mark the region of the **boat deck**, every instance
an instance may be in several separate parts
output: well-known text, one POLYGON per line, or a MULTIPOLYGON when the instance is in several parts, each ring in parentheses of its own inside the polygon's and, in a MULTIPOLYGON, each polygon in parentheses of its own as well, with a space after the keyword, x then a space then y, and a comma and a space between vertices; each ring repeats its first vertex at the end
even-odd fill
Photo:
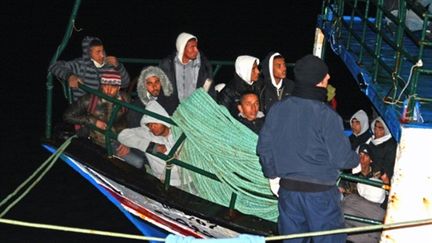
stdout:
POLYGON ((412 126, 426 128, 432 128, 432 71, 432 47, 425 42, 420 41, 421 37, 421 31, 410 33, 405 31, 399 47, 399 51, 395 51, 395 41, 398 33, 396 28, 383 22, 379 32, 375 26, 379 26, 375 18, 368 18, 366 22, 360 17, 343 16, 337 20, 328 21, 321 16, 318 20, 318 25, 322 29, 331 49, 341 58, 357 82, 376 109, 386 122, 395 139, 399 141, 401 133, 401 126, 412 126), (417 102, 419 114, 414 112, 414 120, 407 123, 404 119, 404 102, 411 95, 417 102), (419 59, 424 65, 416 69, 418 77, 417 81, 413 78, 416 74, 412 70, 419 59), (373 58, 377 54, 379 58, 373 58))

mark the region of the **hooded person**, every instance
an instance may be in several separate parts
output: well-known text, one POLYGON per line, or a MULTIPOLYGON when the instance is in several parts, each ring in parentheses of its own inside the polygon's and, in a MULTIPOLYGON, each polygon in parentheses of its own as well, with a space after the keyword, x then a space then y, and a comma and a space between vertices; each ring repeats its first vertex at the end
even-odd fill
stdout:
MULTIPOLYGON (((148 161, 153 175, 162 181, 165 180, 167 166, 165 161, 151 154, 152 153, 157 152, 165 154, 169 153, 170 149, 174 146, 175 142, 171 129, 171 124, 153 117, 146 114, 141 118, 140 127, 124 129, 118 136, 118 141, 123 144, 129 147, 138 149, 144 151, 148 161)), ((190 182, 189 180, 184 180, 181 175, 181 168, 175 165, 174 164, 171 168, 170 186, 180 186, 190 182)), ((168 114, 162 106, 157 101, 153 100, 147 103, 146 109, 161 116, 169 118, 168 114)))
POLYGON ((246 55, 241 55, 236 58, 235 65, 235 71, 233 79, 217 94, 217 103, 226 107, 233 117, 236 117, 238 113, 237 106, 240 100, 241 94, 247 91, 252 91, 258 95, 261 93, 262 87, 261 81, 259 79, 259 71, 258 66, 261 61, 257 58, 252 56, 246 55))
POLYGON ((390 180, 393 175, 396 156, 397 145, 384 121, 381 117, 378 117, 372 121, 371 126, 373 131, 373 135, 368 141, 371 157, 374 162, 386 175, 390 180))
POLYGON ((263 88, 260 96, 262 109, 264 113, 267 113, 272 105, 277 101, 279 101, 286 96, 290 95, 294 88, 294 82, 286 77, 286 69, 285 59, 280 53, 276 52, 270 52, 265 58, 262 63, 262 68, 261 72, 262 76, 263 88))
MULTIPOLYGON (((341 170, 355 167, 359 161, 359 155, 352 150, 348 139, 344 134, 344 129, 342 119, 326 102, 326 87, 330 78, 327 65, 318 57, 311 55, 306 55, 297 61, 294 68, 295 86, 292 95, 274 104, 266 116, 266 120, 259 134, 257 146, 257 150, 264 175, 270 180, 270 187, 279 198, 278 203, 279 209, 278 228, 281 235, 305 232, 338 229, 344 227, 344 219, 340 203, 341 194, 336 184, 341 170), (280 186, 276 191, 275 184, 280 186), (314 203, 319 199, 320 203, 314 203)), ((347 234, 335 234, 337 235, 320 236, 318 242, 345 242, 347 234)))
MULTIPOLYGON (((160 105, 167 111, 169 115, 173 114, 179 103, 177 96, 173 94, 174 90, 172 84, 165 73, 159 67, 153 66, 150 66, 143 68, 138 78, 137 85, 137 89, 138 99, 133 100, 132 104, 137 106, 141 108, 145 108, 148 103, 153 100, 157 100, 160 105)), ((143 115, 141 113, 130 110, 128 113, 128 127, 136 127, 140 126, 140 121, 143 115)))
POLYGON ((130 81, 129 74, 121 63, 117 61, 117 58, 110 56, 106 56, 102 41, 96 37, 86 36, 82 41, 82 57, 69 61, 58 61, 49 67, 48 71, 61 81, 63 85, 68 85, 72 90, 73 100, 77 100, 86 93, 83 90, 78 88, 78 82, 88 86, 93 89, 98 89, 100 84, 100 74, 105 70, 113 68, 120 73, 121 81, 121 87, 123 88, 128 86, 130 81), (66 84, 63 82, 69 82, 66 84))
POLYGON ((350 119, 350 128, 351 126, 352 133, 349 137, 350 142, 353 150, 356 150, 360 144, 365 144, 372 135, 372 133, 370 129, 369 128, 369 120, 367 115, 365 111, 363 110, 359 110, 355 113, 354 113, 350 119))
POLYGON ((203 52, 198 49, 198 38, 191 34, 183 32, 179 34, 176 40, 176 52, 173 53, 161 60, 159 67, 164 71, 168 78, 172 83, 173 87, 174 95, 178 97, 180 102, 190 96, 195 90, 202 87, 209 92, 209 95, 214 96, 214 88, 212 66, 203 53, 203 52))

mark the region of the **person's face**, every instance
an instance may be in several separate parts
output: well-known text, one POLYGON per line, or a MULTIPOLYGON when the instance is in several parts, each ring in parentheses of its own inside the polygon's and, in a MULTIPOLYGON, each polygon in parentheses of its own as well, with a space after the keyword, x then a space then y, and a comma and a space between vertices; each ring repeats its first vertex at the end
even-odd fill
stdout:
POLYGON ((360 163, 362 168, 364 169, 369 168, 369 167, 372 162, 371 158, 370 158, 369 154, 362 152, 359 153, 360 159, 360 163))
POLYGON ((168 128, 164 125, 160 123, 147 123, 147 126, 152 134, 156 136, 163 136, 166 132, 168 128))
POLYGON ((358 120, 354 118, 353 120, 352 118, 351 124, 351 128, 353 133, 357 135, 358 134, 361 132, 361 124, 359 120, 358 122, 358 120))
POLYGON ((153 96, 155 97, 159 96, 161 88, 161 85, 159 77, 155 76, 151 76, 147 78, 145 83, 147 91, 153 96))
POLYGON ((251 77, 251 81, 254 82, 258 80, 260 72, 258 66, 256 62, 255 61, 252 68, 251 77))
POLYGON ((380 121, 376 121, 374 127, 374 132, 375 138, 380 138, 384 136, 385 135, 385 131, 384 126, 380 121))
POLYGON ((277 58, 273 60, 273 74, 274 78, 278 81, 282 79, 286 78, 286 73, 287 67, 286 69, 285 59, 283 58, 277 58))
POLYGON ((248 94, 244 96, 243 97, 239 105, 238 106, 238 110, 244 115, 247 120, 252 121, 256 119, 258 111, 259 111, 259 103, 257 95, 253 94, 248 94))
POLYGON ((105 94, 111 97, 115 97, 118 93, 120 89, 120 87, 119 85, 103 84, 99 87, 101 87, 101 91, 105 94))
POLYGON ((190 60, 194 60, 197 58, 199 50, 198 47, 198 43, 196 39, 192 39, 188 41, 185 47, 183 56, 183 60, 189 61, 190 60))
POLYGON ((104 62, 105 57, 104 48, 103 46, 94 46, 90 48, 90 58, 94 60, 100 64, 103 64, 104 62))

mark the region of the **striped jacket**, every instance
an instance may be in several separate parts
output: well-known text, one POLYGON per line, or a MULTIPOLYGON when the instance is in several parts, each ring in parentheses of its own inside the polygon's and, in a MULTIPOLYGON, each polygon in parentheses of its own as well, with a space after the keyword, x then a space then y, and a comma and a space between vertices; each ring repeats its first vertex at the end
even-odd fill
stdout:
MULTIPOLYGON (((75 75, 82 79, 85 85, 86 85, 93 89, 99 89, 100 77, 100 73, 106 69, 110 69, 114 67, 106 65, 100 68, 96 67, 93 62, 90 58, 90 50, 89 45, 91 41, 99 38, 95 37, 86 36, 82 42, 82 57, 69 61, 58 61, 49 67, 48 71, 58 78, 61 82, 66 82, 71 75, 75 75)), ((121 86, 126 88, 129 84, 130 80, 129 75, 123 65, 120 63, 116 68, 120 73, 122 82, 121 86)), ((80 97, 84 95, 86 92, 78 88, 76 89, 72 89, 73 97, 75 101, 80 97)))

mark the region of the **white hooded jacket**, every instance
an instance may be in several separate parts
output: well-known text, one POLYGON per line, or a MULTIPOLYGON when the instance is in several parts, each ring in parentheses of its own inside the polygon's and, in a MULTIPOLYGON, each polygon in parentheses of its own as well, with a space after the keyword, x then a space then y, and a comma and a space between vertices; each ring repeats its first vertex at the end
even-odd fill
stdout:
MULTIPOLYGON (((175 143, 171 130, 167 137, 160 136, 156 136, 151 132, 147 126, 147 124, 151 122, 156 123, 160 123, 170 128, 170 124, 152 117, 148 115, 144 115, 141 121, 141 126, 136 128, 130 128, 122 130, 118 136, 118 141, 129 147, 138 149, 145 152, 154 176, 163 181, 165 180, 166 162, 163 160, 151 154, 146 151, 151 142, 164 145, 167 149, 166 153, 167 155, 175 143)), ((173 164, 171 171, 170 185, 175 186, 182 186, 181 168, 173 164)), ((164 109, 157 101, 149 101, 146 107, 147 110, 158 114, 162 116, 169 117, 168 113, 164 109)))

